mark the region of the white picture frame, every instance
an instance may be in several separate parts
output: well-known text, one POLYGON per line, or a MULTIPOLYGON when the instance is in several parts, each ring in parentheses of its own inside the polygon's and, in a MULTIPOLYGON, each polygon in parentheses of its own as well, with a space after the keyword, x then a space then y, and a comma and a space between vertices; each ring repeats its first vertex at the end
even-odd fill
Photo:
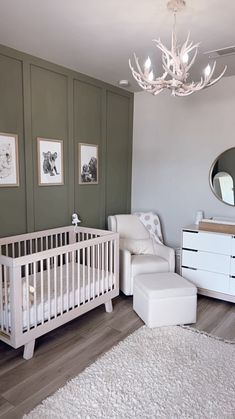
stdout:
POLYGON ((37 145, 38 167, 38 182, 39 186, 64 185, 64 175, 63 152, 63 142, 62 140, 37 137, 37 145))
POLYGON ((19 165, 18 144, 18 134, 0 133, 0 187, 19 187, 19 165))
POLYGON ((98 178, 98 145, 91 144, 85 143, 80 143, 78 144, 79 148, 78 150, 79 156, 79 184, 84 185, 91 185, 98 184, 99 179, 98 178))

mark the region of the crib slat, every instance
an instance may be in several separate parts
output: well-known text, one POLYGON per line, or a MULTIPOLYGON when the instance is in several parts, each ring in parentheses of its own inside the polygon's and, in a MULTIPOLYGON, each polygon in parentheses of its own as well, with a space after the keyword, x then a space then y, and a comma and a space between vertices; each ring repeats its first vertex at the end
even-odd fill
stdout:
POLYGON ((41 296, 41 321, 43 325, 44 323, 44 289, 43 272, 43 261, 41 258, 40 263, 40 280, 41 296))
POLYGON ((29 332, 30 326, 30 314, 29 297, 29 266, 27 263, 25 266, 26 285, 26 290, 25 294, 26 298, 26 313, 27 329, 29 332))
POLYGON ((108 279, 109 279, 108 275, 109 271, 108 273, 109 261, 109 242, 107 242, 105 243, 106 251, 106 265, 105 280, 105 291, 108 292, 108 279))
POLYGON ((72 299, 71 304, 74 309, 75 306, 75 271, 74 260, 75 256, 74 258, 75 253, 76 252, 72 251, 72 261, 71 259, 72 267, 72 299))
POLYGON ((68 252, 66 252, 65 256, 66 272, 66 295, 67 309, 67 313, 69 310, 69 263, 68 252))
POLYGON ((60 265, 60 296, 61 312, 60 310, 61 316, 64 310, 64 306, 63 293, 63 254, 60 254, 59 257, 60 257, 59 261, 60 265))
POLYGON ((12 243, 12 258, 15 258, 15 243, 12 243))
POLYGON ((53 260, 54 277, 54 315, 56 319, 58 311, 57 302, 57 269, 56 258, 54 255, 53 260))
POLYGON ((93 290, 92 295, 94 300, 95 296, 95 247, 93 244, 92 249, 92 276, 93 290))
POLYGON ((98 297, 100 294, 100 244, 98 244, 97 247, 97 261, 98 277, 98 297))
POLYGON ((83 248, 82 251, 82 283, 83 293, 83 297, 82 301, 84 305, 85 302, 85 285, 86 287, 85 278, 85 248, 83 248))
POLYGON ((110 290, 112 290, 113 280, 113 241, 114 240, 110 241, 110 290))
POLYGON ((48 320, 50 323, 51 317, 51 288, 50 267, 50 258, 48 258, 46 259, 47 267, 47 281, 48 297, 48 320))
POLYGON ((3 285, 2 270, 2 266, 0 263, 0 311, 1 319, 0 330, 4 331, 2 330, 4 330, 3 314, 4 316, 3 307, 3 285))
POLYGON ((36 262, 34 262, 33 265, 33 285, 34 289, 33 296, 34 315, 34 323, 35 329, 37 326, 37 297, 36 280, 36 262))
POLYGON ((104 294, 104 273, 105 269, 104 264, 104 244, 102 241, 101 246, 101 250, 102 254, 101 263, 102 279, 102 294, 104 294))
POLYGON ((90 300, 91 291, 90 274, 90 267, 91 259, 90 255, 91 249, 90 245, 87 249, 87 261, 88 277, 88 303, 90 300))
POLYGON ((113 288, 116 288, 117 280, 117 268, 118 270, 117 261, 118 258, 117 253, 117 240, 114 240, 114 279, 113 284, 114 282, 113 288))
POLYGON ((7 268, 5 265, 3 269, 4 279, 4 291, 5 309, 5 315, 6 321, 5 319, 6 327, 6 332, 9 333, 9 325, 8 308, 8 291, 7 274, 7 268))
POLYGON ((77 303, 79 307, 80 305, 80 265, 81 267, 80 262, 80 249, 78 249, 77 252, 77 303))

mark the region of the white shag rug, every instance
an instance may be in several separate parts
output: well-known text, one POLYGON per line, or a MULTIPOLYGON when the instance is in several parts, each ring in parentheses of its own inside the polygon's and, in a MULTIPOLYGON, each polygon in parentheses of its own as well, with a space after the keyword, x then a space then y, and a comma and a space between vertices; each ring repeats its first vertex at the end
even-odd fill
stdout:
POLYGON ((76 418, 89 419, 119 419, 136 418, 140 419, 161 418, 174 419, 211 418, 215 419, 230 418, 235 418, 235 345, 229 344, 192 330, 176 327, 159 328, 151 330, 144 326, 128 337, 104 355, 78 376, 72 380, 23 418, 27 419, 50 418, 72 419, 76 418))

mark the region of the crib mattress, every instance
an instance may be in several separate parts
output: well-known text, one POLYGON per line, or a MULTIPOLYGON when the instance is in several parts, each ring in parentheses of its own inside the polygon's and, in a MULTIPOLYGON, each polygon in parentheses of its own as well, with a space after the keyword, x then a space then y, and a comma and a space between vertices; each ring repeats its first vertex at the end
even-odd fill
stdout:
MULTIPOLYGON (((25 278, 22 279, 23 286, 22 307, 22 318, 23 330, 27 330, 32 327, 42 323, 51 318, 55 317, 105 293, 112 289, 114 284, 114 274, 107 271, 95 269, 75 263, 68 263, 67 265, 63 265, 62 270, 60 267, 56 268, 56 276, 53 268, 43 272, 43 280, 41 281, 40 273, 36 274, 35 280, 33 275, 28 276, 29 285, 34 291, 30 293, 29 304, 27 305, 27 299, 26 295, 27 291, 25 278)), ((11 317, 10 306, 9 304, 6 311, 6 305, 3 306, 3 320, 0 315, 0 323, 4 328, 8 327, 10 330, 11 324, 11 317)))

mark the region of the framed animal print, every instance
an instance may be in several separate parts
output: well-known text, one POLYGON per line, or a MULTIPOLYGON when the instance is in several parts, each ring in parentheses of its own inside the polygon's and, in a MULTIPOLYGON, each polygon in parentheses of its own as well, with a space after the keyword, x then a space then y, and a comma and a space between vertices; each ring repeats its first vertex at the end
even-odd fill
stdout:
POLYGON ((15 187, 19 186, 19 172, 18 151, 18 135, 5 133, 0 133, 0 187, 15 187))
POLYGON ((88 185, 93 184, 98 184, 98 145, 90 144, 79 143, 79 151, 78 149, 79 155, 79 184, 84 184, 88 185))
POLYGON ((63 156, 63 141, 59 140, 42 138, 37 137, 37 142, 38 164, 38 180, 39 186, 62 185, 64 184, 64 179, 63 156))

